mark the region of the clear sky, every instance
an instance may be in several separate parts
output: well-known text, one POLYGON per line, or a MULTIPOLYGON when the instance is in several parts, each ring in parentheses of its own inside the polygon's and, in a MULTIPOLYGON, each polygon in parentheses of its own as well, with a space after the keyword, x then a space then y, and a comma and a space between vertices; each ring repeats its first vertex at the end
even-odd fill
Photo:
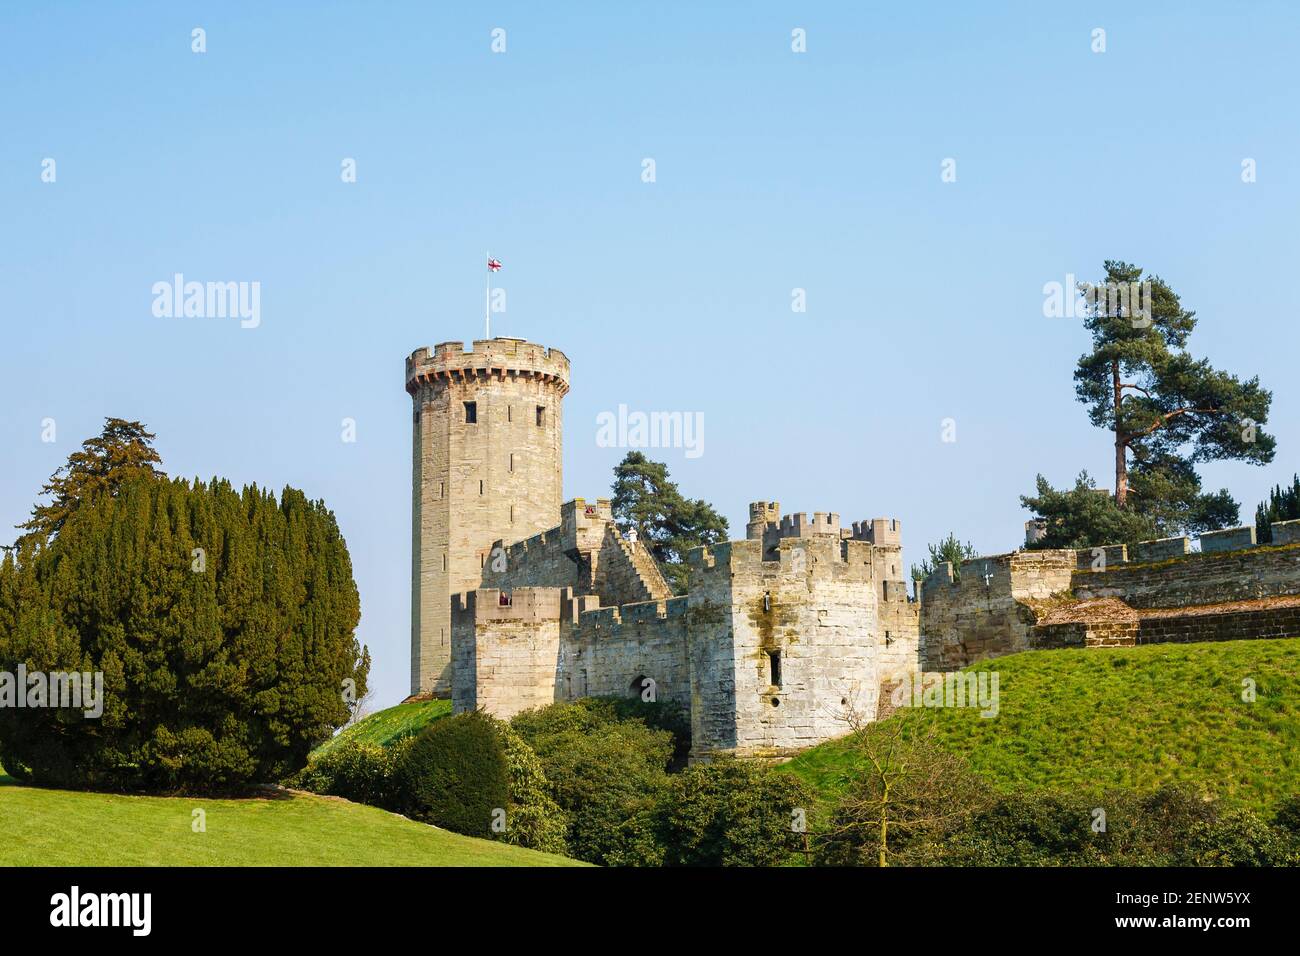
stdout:
POLYGON ((1123 258, 1160 274, 1202 318, 1191 351, 1274 390, 1275 464, 1206 466, 1207 486, 1231 488, 1249 521, 1265 490, 1300 469, 1295 284, 1300 183, 1300 9, 1289 3, 657 3, 305 3, 97 3, 5 4, 0 14, 0 271, 3 293, 0 526, 24 520, 44 479, 109 415, 145 421, 170 473, 301 488, 332 506, 350 547, 362 598, 361 636, 374 654, 378 706, 401 699, 409 683, 410 401, 403 389, 403 358, 416 347, 482 335, 485 250, 502 259, 506 306, 492 330, 562 348, 574 363, 565 412, 565 497, 606 495, 622 449, 598 446, 596 416, 618 408, 703 414, 703 455, 656 450, 686 494, 713 501, 742 538, 749 500, 779 499, 784 510, 901 518, 909 561, 950 530, 988 554, 1017 547, 1027 515, 1017 503, 1040 472, 1062 485, 1085 467, 1109 487, 1110 446, 1073 397, 1072 369, 1088 338, 1076 320, 1043 317, 1043 284, 1099 276, 1104 258, 1123 258), (246 330, 234 319, 155 317, 152 286, 180 272, 193 281, 260 282, 260 326, 246 330), (206 29, 207 53, 191 52, 193 28, 206 29), (941 442, 942 419, 955 419, 957 442, 941 442), (791 52, 793 29, 805 29, 807 53, 791 52), (807 312, 791 311, 793 289, 806 289, 807 312), (1255 159, 1257 182, 1242 183, 1242 160, 1255 159), (341 441, 343 418, 356 420, 356 442, 341 441), (505 53, 491 51, 493 28, 505 30, 505 53), (357 182, 342 182, 344 159, 355 159, 357 182), (41 442, 45 418, 56 421, 57 441, 41 442), (940 181, 946 158, 956 160, 956 182, 940 181), (1093 53, 1093 29, 1105 29, 1106 52, 1093 53), (643 159, 655 160, 655 182, 642 181, 643 159), (55 160, 55 182, 42 182, 43 160, 55 160))

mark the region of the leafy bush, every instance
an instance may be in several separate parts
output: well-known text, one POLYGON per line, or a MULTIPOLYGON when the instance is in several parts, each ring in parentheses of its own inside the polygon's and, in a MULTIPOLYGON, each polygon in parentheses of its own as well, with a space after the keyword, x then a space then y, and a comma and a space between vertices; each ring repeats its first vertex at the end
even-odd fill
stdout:
POLYGON ((986 809, 974 815, 960 831, 949 835, 940 851, 943 863, 971 866, 1006 866, 1097 865, 1104 862, 1091 829, 1096 801, 1077 794, 1048 794, 1018 793, 1002 796, 986 809))
POLYGON ((347 719, 343 682, 353 680, 358 698, 364 694, 370 659, 354 638, 360 603, 346 546, 330 510, 290 488, 279 498, 254 486, 237 493, 225 480, 205 484, 137 475, 108 492, 85 498, 63 518, 54 538, 30 534, 0 564, 0 671, 102 673, 104 713, 96 720, 77 708, 0 708, 0 735, 15 766, 27 766, 34 782, 53 786, 164 791, 218 791, 282 779, 305 765, 310 750, 347 719))
POLYGON ((501 735, 507 767, 509 794, 504 842, 550 853, 566 854, 568 849, 565 840, 568 819, 550 794, 550 787, 539 759, 528 744, 505 722, 497 721, 496 726, 501 735))
POLYGON ((669 780, 666 770, 674 752, 674 737, 669 731, 653 729, 639 719, 619 720, 615 705, 608 700, 586 700, 573 703, 559 703, 517 715, 511 722, 515 731, 534 749, 549 783, 551 795, 568 819, 567 843, 571 854, 579 859, 606 865, 659 865, 664 854, 657 838, 655 816, 659 796, 669 780))
POLYGON ((1300 795, 1293 795, 1283 800, 1276 809, 1273 822, 1275 827, 1300 839, 1300 795))
POLYGON ((712 763, 695 765, 672 778, 659 805, 657 816, 660 840, 665 848, 663 864, 673 866, 767 866, 779 864, 804 846, 805 809, 811 802, 809 793, 799 779, 756 763, 724 758, 712 763))
POLYGON ((1270 825, 1248 810, 1232 808, 1219 812, 1212 821, 1201 822, 1192 826, 1179 865, 1256 867, 1269 866, 1300 866, 1300 844, 1291 832, 1270 825))
POLYGON ((638 721, 653 729, 666 731, 672 735, 673 751, 669 769, 674 770, 685 767, 691 746, 691 728, 689 711, 675 703, 666 701, 646 702, 639 697, 598 697, 581 699, 576 703, 594 714, 607 715, 610 720, 626 721, 631 720, 638 721))
POLYGON ((1283 825, 1271 825, 1250 810, 1224 806, 1184 788, 1170 786, 1145 795, 1120 790, 1101 794, 1015 794, 1002 796, 983 812, 973 815, 963 829, 946 840, 939 854, 942 862, 954 865, 1026 866, 1063 865, 1184 866, 1279 866, 1300 863, 1300 839, 1283 825), (1104 830, 1096 812, 1104 810, 1104 830))
POLYGON ((509 773, 502 735, 491 717, 479 712, 470 712, 434 722, 426 727, 409 745, 396 773, 403 811, 409 817, 470 836, 489 838, 493 836, 492 826, 500 811, 507 810, 509 794, 509 773))
POLYGON ((292 785, 320 794, 338 796, 352 801, 395 810, 401 803, 397 790, 396 771, 410 746, 404 741, 391 748, 363 742, 348 742, 334 748, 311 762, 291 781, 292 785))

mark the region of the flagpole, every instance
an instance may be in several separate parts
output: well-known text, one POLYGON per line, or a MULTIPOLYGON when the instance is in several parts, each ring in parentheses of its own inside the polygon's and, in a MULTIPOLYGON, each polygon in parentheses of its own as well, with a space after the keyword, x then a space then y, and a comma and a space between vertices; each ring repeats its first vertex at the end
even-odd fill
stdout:
MULTIPOLYGON (((491 269, 487 268, 487 276, 485 294, 485 337, 490 340, 490 285, 491 269)), ((485 268, 490 262, 490 252, 487 252, 485 260, 485 268)))

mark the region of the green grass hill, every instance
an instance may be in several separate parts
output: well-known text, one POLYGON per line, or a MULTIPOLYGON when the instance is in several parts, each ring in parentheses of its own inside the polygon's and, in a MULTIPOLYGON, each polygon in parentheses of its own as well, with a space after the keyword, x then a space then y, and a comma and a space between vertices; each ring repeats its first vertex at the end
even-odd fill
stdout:
POLYGON ((346 741, 370 743, 383 746, 400 737, 416 732, 432 721, 450 715, 452 703, 448 700, 427 700, 400 704, 366 716, 357 723, 345 729, 313 751, 312 758, 319 757, 346 741))
POLYGON ((415 822, 378 809, 333 798, 297 794, 248 799, 210 799, 136 796, 53 790, 23 786, 0 775, 0 866, 85 866, 556 866, 579 865, 578 861, 457 834, 415 822), (206 832, 193 832, 196 809, 204 811, 206 832))
MULTIPOLYGON (((999 672, 1000 711, 996 717, 983 719, 975 709, 936 709, 941 743, 967 758, 972 768, 1002 790, 1133 788, 1146 791, 1165 783, 1184 783, 1255 809, 1271 810, 1281 798, 1300 792, 1300 638, 1107 649, 1032 651, 981 663, 967 670, 999 672), (1243 701, 1246 680, 1254 682, 1255 702, 1243 701)), ((834 800, 854 771, 852 752, 841 739, 810 749, 783 766, 812 785, 824 801, 834 800)))

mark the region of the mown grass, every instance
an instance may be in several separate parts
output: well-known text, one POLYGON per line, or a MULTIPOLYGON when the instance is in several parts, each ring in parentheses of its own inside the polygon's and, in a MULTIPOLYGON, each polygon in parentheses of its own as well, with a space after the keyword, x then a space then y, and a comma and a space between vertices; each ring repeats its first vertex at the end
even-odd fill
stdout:
POLYGON ((370 807, 330 798, 299 794, 247 799, 168 798, 54 790, 21 786, 8 777, 0 777, 0 865, 85 866, 581 866, 574 860, 455 834, 370 807), (206 832, 193 832, 196 810, 202 810, 206 832))
MULTIPOLYGON (((971 768, 1002 790, 1095 790, 1118 787, 1147 791, 1167 783, 1182 783, 1251 808, 1269 811, 1283 798, 1300 791, 1300 638, 1109 649, 1033 651, 985 662, 968 670, 998 672, 1000 707, 996 717, 982 718, 976 709, 933 709, 940 743, 968 759, 971 768), (1254 681, 1256 699, 1249 703, 1242 698, 1245 680, 1254 681)), ((843 738, 810 749, 783 766, 813 786, 824 803, 835 799, 855 774, 854 755, 843 738)), ((904 712, 889 719, 916 719, 916 712, 904 712)))
MULTIPOLYGON (((54 790, 20 785, 0 769, 0 865, 241 866, 577 866, 578 861, 448 832, 378 809, 333 798, 296 793, 257 798, 225 799, 172 798, 54 790), (202 810, 205 832, 193 832, 196 810, 202 810)), ((450 701, 423 701, 399 705, 369 716, 313 751, 314 758, 349 739, 383 745, 450 713, 450 701)))
POLYGON ((432 721, 450 715, 452 703, 448 700, 430 700, 400 704, 372 714, 336 735, 313 751, 312 758, 317 758, 346 741, 366 742, 383 746, 397 738, 416 732, 432 721))

